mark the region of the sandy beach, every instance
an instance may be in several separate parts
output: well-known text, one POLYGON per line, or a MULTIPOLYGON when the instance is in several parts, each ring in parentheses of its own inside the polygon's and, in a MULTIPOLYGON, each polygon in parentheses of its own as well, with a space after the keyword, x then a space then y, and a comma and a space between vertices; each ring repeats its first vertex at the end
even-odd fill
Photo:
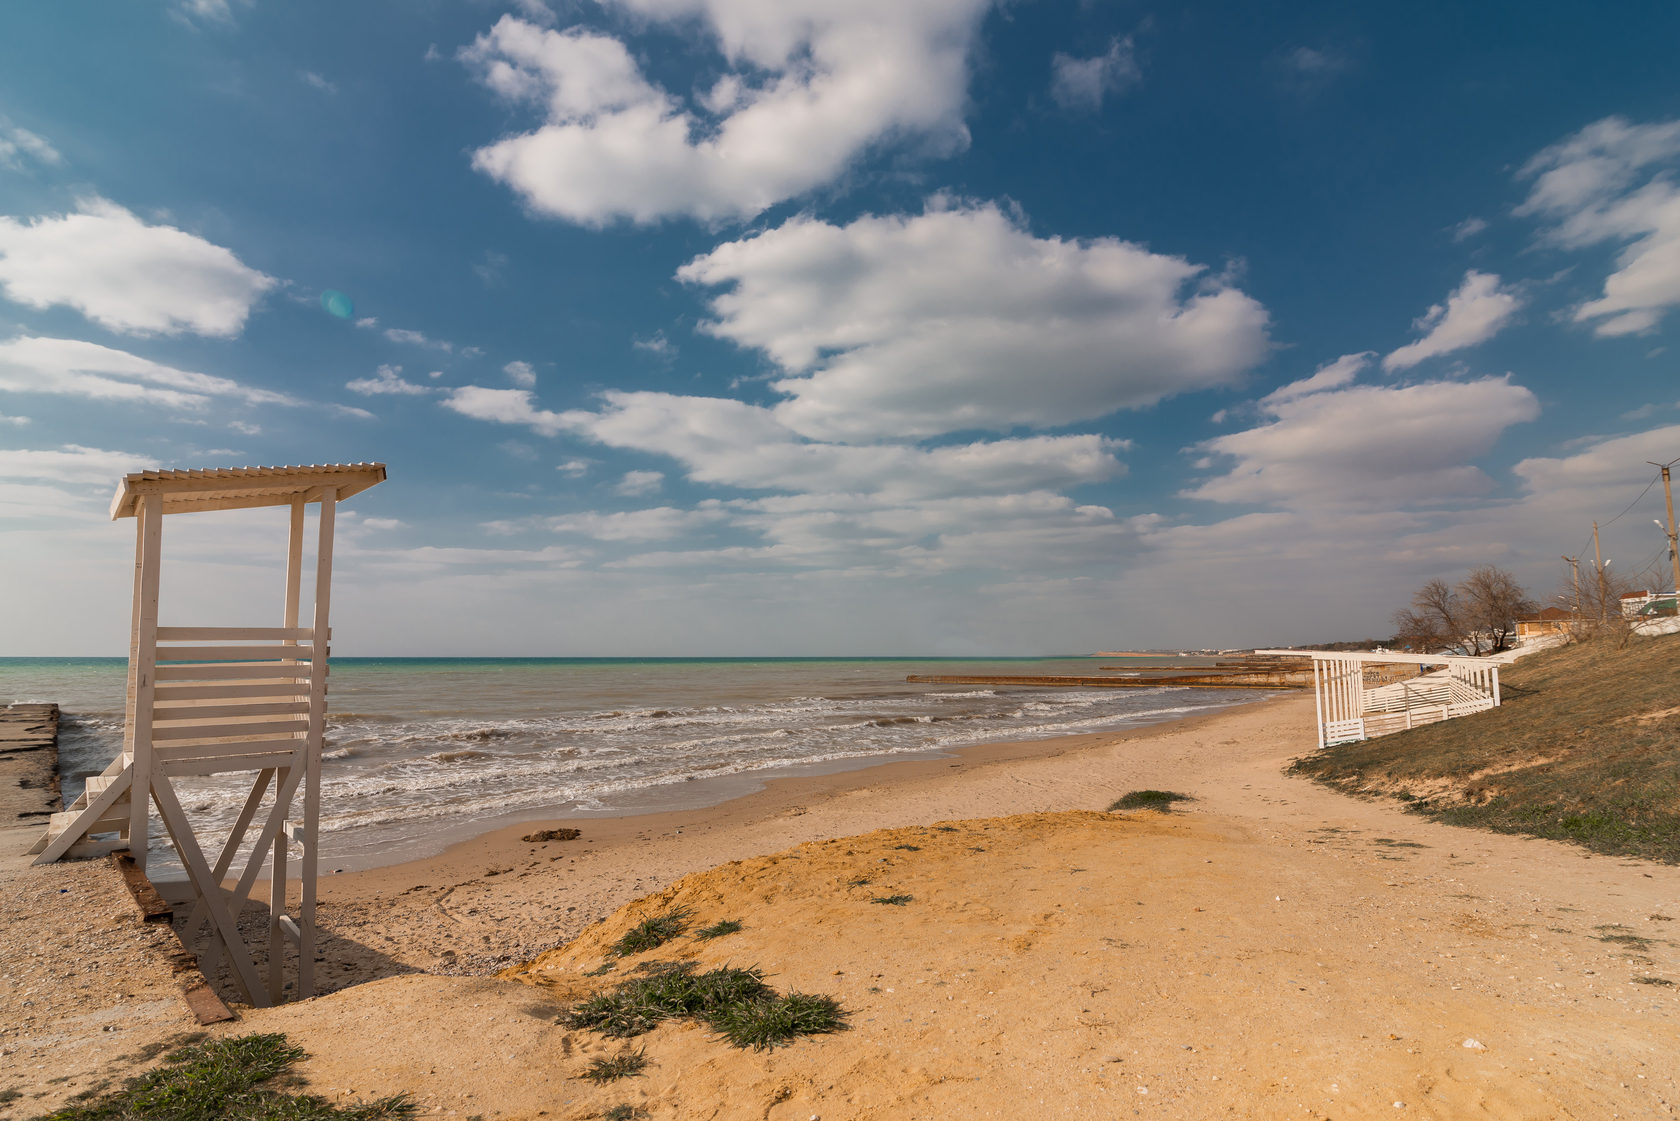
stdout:
MULTIPOLYGON (((314 1055, 301 1069, 314 1091, 343 1101, 408 1091, 431 1116, 585 1119, 626 1103, 655 1118, 1162 1117, 1653 1117, 1673 1112, 1680 1022, 1680 870, 1542 841, 1455 829, 1326 790, 1281 770, 1311 742, 1311 699, 1291 696, 1136 731, 962 750, 949 757, 769 783, 761 792, 707 809, 623 819, 527 824, 472 839, 426 861, 325 878, 320 999, 251 1011, 216 1032, 283 1031, 314 1055), (600 1086, 578 1079, 590 1060, 625 1046, 556 1022, 568 1003, 626 977, 643 958, 759 966, 774 986, 838 997, 851 1028, 768 1052, 737 1051, 695 1024, 667 1024, 636 1041, 650 1060, 644 1075, 600 1086), (680 906, 704 922, 739 919, 742 931, 707 943, 685 937, 645 956, 615 961, 606 945, 639 919, 680 906), (1169 813, 1102 813, 1117 796, 1141 787, 1182 791, 1196 799, 1169 813), (523 843, 536 827, 580 826, 578 840, 523 843), (909 894, 902 907, 870 900, 909 894)), ((90 1014, 101 997, 38 983, 26 1008, 11 980, 0 1001, 5 1082, 22 1093, 4 1116, 32 1117, 97 1081, 140 1067, 143 1048, 195 1026, 152 998, 144 1016, 90 1014)), ((25 923, 9 908, 3 946, 47 979, 65 936, 45 898, 25 923)), ((27 871, 27 876, 91 877, 88 867, 27 871)), ((115 930, 139 924, 129 912, 103 919, 115 930)))

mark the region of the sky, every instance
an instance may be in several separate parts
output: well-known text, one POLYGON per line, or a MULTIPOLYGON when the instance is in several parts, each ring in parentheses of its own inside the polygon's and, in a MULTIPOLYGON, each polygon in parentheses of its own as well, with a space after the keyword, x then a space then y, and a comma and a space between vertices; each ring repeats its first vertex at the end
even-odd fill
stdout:
MULTIPOLYGON (((1554 602, 1598 519, 1611 572, 1670 584, 1659 463, 1680 458, 1680 7, 1673 5, 1234 3, 1047 0, 61 0, 0 11, 0 655, 116 655, 126 651, 134 524, 106 516, 117 480, 137 469, 380 461, 389 480, 343 504, 335 553, 334 652, 353 655, 994 655, 1288 644, 1384 636, 1417 585, 1489 563, 1511 569, 1540 602, 1554 602)), ((165 519, 164 625, 278 623, 285 515, 256 511, 165 519)))

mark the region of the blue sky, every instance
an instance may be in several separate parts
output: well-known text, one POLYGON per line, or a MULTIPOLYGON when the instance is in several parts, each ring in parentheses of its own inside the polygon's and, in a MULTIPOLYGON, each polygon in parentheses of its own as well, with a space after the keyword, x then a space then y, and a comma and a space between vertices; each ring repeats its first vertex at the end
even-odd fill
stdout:
MULTIPOLYGON (((345 507, 334 596, 338 652, 356 654, 963 654, 1279 643, 1380 635, 1417 583, 1497 562, 1549 598, 1598 518, 1607 556, 1629 574, 1667 569, 1661 492, 1646 461, 1680 458, 1680 86, 1672 74, 1680 8, 1637 3, 1600 14, 1556 5, 1270 5, 861 0, 584 0, 333 4, 252 0, 64 1, 0 14, 0 629, 0 654, 119 654, 125 645, 132 524, 103 517, 118 476, 139 468, 383 460, 391 479, 345 507)), ((259 623, 278 613, 279 521, 254 513, 169 520, 164 621, 259 623)))

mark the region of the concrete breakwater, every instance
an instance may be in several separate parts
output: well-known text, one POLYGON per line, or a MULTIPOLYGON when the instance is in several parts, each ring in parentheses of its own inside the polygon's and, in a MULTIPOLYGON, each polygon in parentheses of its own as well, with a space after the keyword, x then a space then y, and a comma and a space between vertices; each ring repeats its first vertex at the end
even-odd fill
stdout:
POLYGON ((44 824, 60 805, 57 747, 59 710, 58 704, 16 703, 0 709, 0 828, 22 825, 44 824))
POLYGON ((1098 688, 1151 688, 1169 686, 1223 689, 1306 689, 1312 684, 1311 670, 1263 670, 1265 671, 1186 673, 1151 675, 1146 672, 1134 676, 932 675, 909 674, 905 680, 911 683, 978 685, 1098 688))

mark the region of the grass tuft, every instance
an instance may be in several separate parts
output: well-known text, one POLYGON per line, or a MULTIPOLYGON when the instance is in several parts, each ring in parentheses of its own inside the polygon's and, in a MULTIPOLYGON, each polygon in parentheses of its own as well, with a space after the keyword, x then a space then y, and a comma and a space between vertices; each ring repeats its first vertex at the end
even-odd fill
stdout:
POLYGON ((692 963, 673 964, 655 975, 633 979, 577 1004, 562 1020, 567 1026, 597 1031, 611 1038, 629 1038, 649 1032, 666 1019, 689 1019, 709 1025, 738 1047, 769 1048, 789 1042, 797 1035, 832 1032, 845 1028, 844 1013, 831 998, 796 993, 780 995, 764 982, 760 969, 726 967, 698 973, 692 963))
POLYGON ((743 929, 742 923, 737 920, 730 919, 720 921, 695 932, 695 937, 704 940, 709 940, 735 933, 743 929))
POLYGON ((288 1045, 283 1034, 269 1033, 213 1041, 181 1048, 167 1055, 165 1065, 129 1081, 123 1088, 90 1102, 54 1112, 44 1121, 329 1121, 379 1121, 411 1117, 418 1109, 404 1094, 349 1108, 338 1108, 317 1096, 293 1093, 263 1085, 285 1073, 307 1054, 300 1048, 288 1045))
POLYGON ((737 1003, 724 1008, 708 1023, 734 1046, 744 1049, 767 1050, 790 1043, 798 1035, 830 1033, 845 1029, 843 1013, 837 1001, 829 997, 793 992, 782 996, 737 1003))
POLYGON ((647 1116, 644 1111, 629 1103, 620 1103, 609 1108, 600 1115, 606 1121, 633 1121, 637 1118, 647 1116))
POLYGON ((596 1058, 592 1060, 588 1069, 578 1077, 599 1083, 604 1083, 641 1074, 647 1066, 647 1060, 644 1051, 627 1049, 614 1056, 596 1058))
POLYGON ((870 901, 875 904, 879 904, 897 906, 903 906, 912 901, 914 897, 908 894, 896 894, 890 896, 876 897, 870 901))
POLYGON ((1632 978, 1633 982, 1647 985, 1666 986, 1675 986, 1675 981, 1665 978, 1647 975, 1632 978))
POLYGON ((615 952, 622 957, 656 948, 682 935, 688 929, 691 911, 679 908, 643 920, 622 936, 614 946, 615 952))
POLYGON ((1109 812, 1148 809, 1167 813, 1173 803, 1192 800, 1190 796, 1176 792, 1147 789, 1132 791, 1122 796, 1108 807, 1109 812))
POLYGON ((912 851, 921 851, 921 847, 913 844, 900 844, 893 846, 895 850, 912 851))

